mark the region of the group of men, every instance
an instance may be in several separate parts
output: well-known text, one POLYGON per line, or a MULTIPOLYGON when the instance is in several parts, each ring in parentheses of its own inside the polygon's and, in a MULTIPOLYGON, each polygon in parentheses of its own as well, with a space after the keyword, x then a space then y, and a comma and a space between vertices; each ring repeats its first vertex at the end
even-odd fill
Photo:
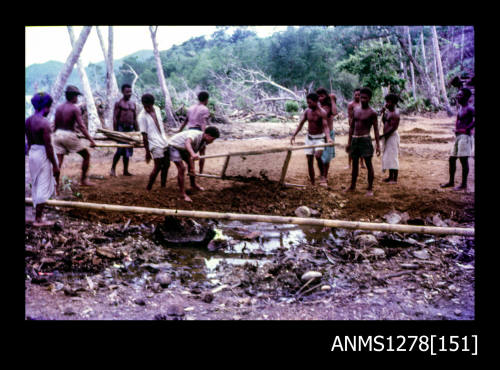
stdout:
MULTIPOLYGON (((162 122, 160 108, 154 104, 156 99, 150 94, 144 94, 141 99, 144 108, 138 115, 135 103, 131 101, 132 91, 130 84, 123 84, 122 89, 123 97, 114 105, 113 126, 115 131, 124 132, 141 131, 146 154, 145 159, 148 164, 153 158, 154 164, 146 189, 151 190, 157 176, 161 171, 161 186, 165 187, 170 161, 174 162, 178 170, 178 183, 181 196, 185 201, 192 201, 185 191, 184 180, 186 168, 183 162, 186 162, 191 186, 194 190, 204 190, 201 186, 197 185, 195 179, 194 161, 200 158, 200 174, 203 170, 203 160, 199 156, 204 154, 206 145, 211 143, 221 135, 215 126, 207 126, 210 113, 207 107, 209 94, 203 91, 198 94, 199 103, 189 108, 186 120, 176 134, 168 139, 162 122), (187 130, 183 130, 187 125, 187 130)), ((90 135, 82 119, 81 110, 77 104, 80 93, 77 87, 69 85, 65 91, 66 102, 57 107, 53 126, 47 119, 54 99, 48 94, 43 92, 35 94, 31 100, 36 112, 25 121, 25 130, 27 145, 25 153, 29 156, 29 164, 32 183, 32 198, 35 214, 34 226, 48 226, 54 223, 43 219, 43 211, 46 201, 57 192, 61 167, 66 154, 77 152, 83 158, 81 178, 81 186, 94 186, 87 177, 90 161, 90 154, 85 143, 78 136, 77 131, 80 131, 89 142, 89 147, 95 147, 96 143, 90 135)), ((116 176, 116 167, 120 159, 123 158, 123 176, 133 176, 129 171, 129 160, 133 153, 133 148, 118 148, 113 158, 110 176, 116 176)))
MULTIPOLYGON (((143 108, 138 115, 135 103, 131 101, 132 87, 125 83, 122 87, 123 97, 114 105, 113 126, 115 131, 125 132, 138 131, 142 133, 146 162, 153 160, 154 164, 146 189, 151 190, 157 177, 161 173, 161 187, 165 187, 170 161, 174 162, 178 172, 177 179, 181 197, 188 202, 193 201, 186 193, 184 181, 186 172, 186 164, 192 190, 203 191, 202 187, 196 184, 194 160, 199 160, 199 173, 203 172, 205 148, 221 135, 215 126, 208 126, 210 113, 207 107, 209 94, 203 91, 198 94, 198 103, 188 108, 187 117, 176 134, 167 139, 161 117, 161 113, 152 94, 144 94, 141 98, 143 108)), ((77 104, 80 92, 76 86, 68 86, 65 92, 66 102, 57 107, 53 127, 46 118, 50 111, 53 101, 49 94, 43 92, 35 94, 31 101, 36 112, 27 119, 25 125, 32 185, 32 198, 36 213, 34 226, 50 226, 51 222, 43 220, 43 209, 46 202, 57 190, 61 168, 65 155, 76 152, 83 157, 81 179, 81 186, 94 186, 87 178, 90 160, 88 148, 77 135, 77 128, 94 148, 96 144, 88 132, 77 104)), ((382 170, 389 170, 389 176, 382 181, 389 183, 397 183, 399 167, 399 136, 397 131, 401 115, 397 108, 398 96, 394 94, 385 95, 385 105, 382 110, 383 135, 379 134, 376 111, 369 105, 372 93, 369 88, 355 89, 353 101, 348 104, 349 135, 346 150, 352 163, 351 183, 346 192, 355 191, 361 158, 365 162, 368 178, 367 196, 373 196, 374 171, 372 161, 374 150, 370 133, 373 126, 377 156, 381 155, 380 140, 384 143, 382 170)), ((310 183, 315 185, 314 157, 320 172, 320 186, 326 187, 330 162, 335 156, 335 146, 320 147, 319 144, 333 144, 335 139, 333 119, 337 113, 336 97, 323 88, 306 96, 308 107, 291 139, 291 145, 307 120, 308 128, 305 144, 312 147, 304 149, 307 157, 310 183)), ((457 157, 462 165, 462 183, 456 190, 467 189, 468 157, 473 155, 473 139, 470 132, 474 127, 474 109, 467 104, 472 92, 463 87, 456 96, 460 106, 456 122, 456 140, 450 154, 449 165, 450 180, 442 188, 453 186, 457 157)), ((133 148, 118 148, 113 158, 110 176, 116 176, 116 166, 123 157, 123 176, 133 176, 129 171, 129 160, 133 153, 133 148)))
MULTIPOLYGON (((372 160, 374 150, 370 133, 373 126, 376 147, 375 151, 378 157, 381 153, 380 140, 383 144, 382 171, 388 170, 389 174, 383 181, 389 184, 397 183, 399 168, 399 154, 400 138, 397 130, 400 122, 400 113, 397 107, 399 99, 397 95, 390 93, 385 96, 385 104, 380 113, 383 126, 383 134, 380 135, 377 119, 378 114, 369 104, 373 93, 368 87, 354 90, 354 99, 348 105, 349 138, 346 148, 348 155, 350 168, 352 163, 351 183, 346 192, 355 192, 360 163, 366 166, 368 179, 367 196, 373 196, 374 170, 372 160)), ((459 107, 455 128, 456 139, 451 151, 449 161, 449 182, 441 185, 442 188, 453 187, 456 168, 456 159, 460 159, 462 166, 462 183, 454 190, 466 190, 469 169, 468 158, 474 154, 474 140, 470 133, 475 126, 474 109, 468 103, 472 93, 468 88, 461 88, 456 97, 459 107)), ((335 94, 328 94, 327 89, 321 88, 314 93, 308 94, 306 98, 308 107, 291 139, 292 146, 296 136, 301 130, 305 122, 308 121, 308 130, 305 142, 305 146, 310 146, 333 143, 335 136, 333 128, 333 118, 337 113, 335 94)), ((315 157, 320 173, 320 186, 328 187, 327 179, 330 160, 335 156, 334 146, 324 146, 304 148, 307 158, 309 177, 311 184, 315 185, 314 159, 315 157)))

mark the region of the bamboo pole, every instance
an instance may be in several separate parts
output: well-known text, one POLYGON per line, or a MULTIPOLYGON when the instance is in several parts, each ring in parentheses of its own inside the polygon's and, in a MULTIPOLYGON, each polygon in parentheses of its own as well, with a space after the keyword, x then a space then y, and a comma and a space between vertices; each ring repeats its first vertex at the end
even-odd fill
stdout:
POLYGON ((94 147, 109 147, 126 148, 134 148, 134 145, 126 144, 114 144, 96 143, 96 146, 94 147))
MULTIPOLYGON (((274 216, 250 214, 226 213, 199 211, 192 211, 172 209, 166 209, 106 204, 52 200, 48 200, 45 204, 47 205, 104 211, 149 214, 163 216, 171 216, 197 218, 234 220, 250 222, 262 222, 286 224, 291 224, 365 230, 407 233, 415 233, 441 235, 451 235, 474 236, 474 228, 438 227, 406 225, 336 220, 309 218, 274 216)), ((32 198, 25 198, 25 204, 33 204, 32 198)))
POLYGON ((235 152, 220 154, 216 154, 210 155, 200 156, 200 159, 207 158, 213 158, 231 156, 243 156, 254 155, 274 153, 287 151, 291 151, 311 148, 322 147, 328 147, 336 145, 333 143, 329 144, 325 143, 326 144, 320 144, 305 146, 299 146, 295 147, 293 146, 287 147, 273 148, 253 151, 241 152, 235 152))

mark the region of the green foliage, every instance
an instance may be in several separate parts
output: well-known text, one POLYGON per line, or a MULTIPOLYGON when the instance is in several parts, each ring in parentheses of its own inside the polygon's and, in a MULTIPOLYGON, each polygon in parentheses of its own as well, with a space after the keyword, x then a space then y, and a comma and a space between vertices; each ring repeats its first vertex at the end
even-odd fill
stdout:
POLYGON ((286 112, 291 114, 296 113, 299 111, 299 104, 295 101, 286 101, 285 106, 285 110, 286 112))
POLYGON ((357 51, 347 59, 338 63, 336 67, 340 70, 347 71, 360 77, 360 81, 362 85, 368 87, 374 91, 382 86, 393 86, 404 87, 405 80, 398 77, 399 69, 399 64, 396 46, 385 43, 384 44, 376 43, 362 43, 357 51))

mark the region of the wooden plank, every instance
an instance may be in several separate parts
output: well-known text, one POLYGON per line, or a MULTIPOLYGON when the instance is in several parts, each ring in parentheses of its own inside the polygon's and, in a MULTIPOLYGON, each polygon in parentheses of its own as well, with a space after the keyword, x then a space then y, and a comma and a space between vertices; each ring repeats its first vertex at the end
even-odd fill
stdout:
MULTIPOLYGON (((406 233, 413 233, 443 235, 451 235, 474 236, 474 228, 440 227, 377 223, 309 218, 290 217, 248 214, 226 213, 199 211, 193 211, 130 206, 107 204, 78 202, 55 200, 49 200, 44 204, 53 206, 68 207, 103 211, 147 214, 196 218, 217 219, 234 220, 250 222, 264 222, 284 224, 293 224, 326 227, 367 230, 406 233)), ((32 198, 25 198, 25 204, 33 204, 32 198)))
POLYGON ((289 163, 291 157, 292 151, 288 150, 287 155, 284 162, 281 175, 279 182, 280 185, 283 184, 285 179, 289 163))
POLYGON ((230 158, 230 156, 227 156, 225 161, 223 167, 221 174, 221 178, 224 178, 225 177, 225 173, 227 169, 230 158))

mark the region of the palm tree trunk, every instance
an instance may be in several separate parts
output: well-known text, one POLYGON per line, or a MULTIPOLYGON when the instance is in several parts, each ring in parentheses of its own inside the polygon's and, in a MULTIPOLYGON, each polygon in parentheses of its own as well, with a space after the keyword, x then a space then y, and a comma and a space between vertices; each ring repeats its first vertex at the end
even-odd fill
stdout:
POLYGON ((436 27, 432 26, 434 53, 436 58, 438 77, 439 75, 439 86, 446 110, 449 116, 453 115, 448 99, 446 90, 445 85, 442 65, 441 61, 441 57, 438 40, 437 35, 436 27))
MULTIPOLYGON (((100 122, 92 93, 92 92, 88 78, 80 58, 77 61, 77 66, 80 77, 82 84, 83 93, 85 98, 88 115, 88 130, 90 135, 93 136, 96 132, 97 128, 100 127, 100 122)), ((70 38, 71 44, 73 47, 75 43, 73 30, 71 26, 68 26, 68 31, 70 38)))
POLYGON ((170 94, 169 94, 165 79, 157 42, 156 38, 156 34, 158 27, 151 26, 149 27, 154 50, 154 55, 156 63, 157 69, 157 74, 160 86, 162 90, 165 100, 165 110, 167 122, 169 126, 177 127, 178 124, 173 114, 173 110, 172 105, 170 94))
MULTIPOLYGON (((413 97, 416 101, 417 98, 416 95, 415 80, 414 69, 413 64, 410 63, 411 81, 412 85, 412 89, 413 97)), ((409 30, 409 26, 406 26, 405 28, 407 36, 408 42, 408 46, 409 54, 412 55, 412 43, 410 34, 409 30)))
MULTIPOLYGON (((73 48, 64 65, 58 75, 51 90, 51 95, 53 99, 55 105, 59 100, 62 94, 64 86, 73 69, 73 68, 79 57, 86 41, 91 30, 91 26, 84 26, 83 30, 81 31, 80 35, 73 48)), ((55 112, 55 109, 52 109, 49 117, 49 121, 53 120, 55 112)))

